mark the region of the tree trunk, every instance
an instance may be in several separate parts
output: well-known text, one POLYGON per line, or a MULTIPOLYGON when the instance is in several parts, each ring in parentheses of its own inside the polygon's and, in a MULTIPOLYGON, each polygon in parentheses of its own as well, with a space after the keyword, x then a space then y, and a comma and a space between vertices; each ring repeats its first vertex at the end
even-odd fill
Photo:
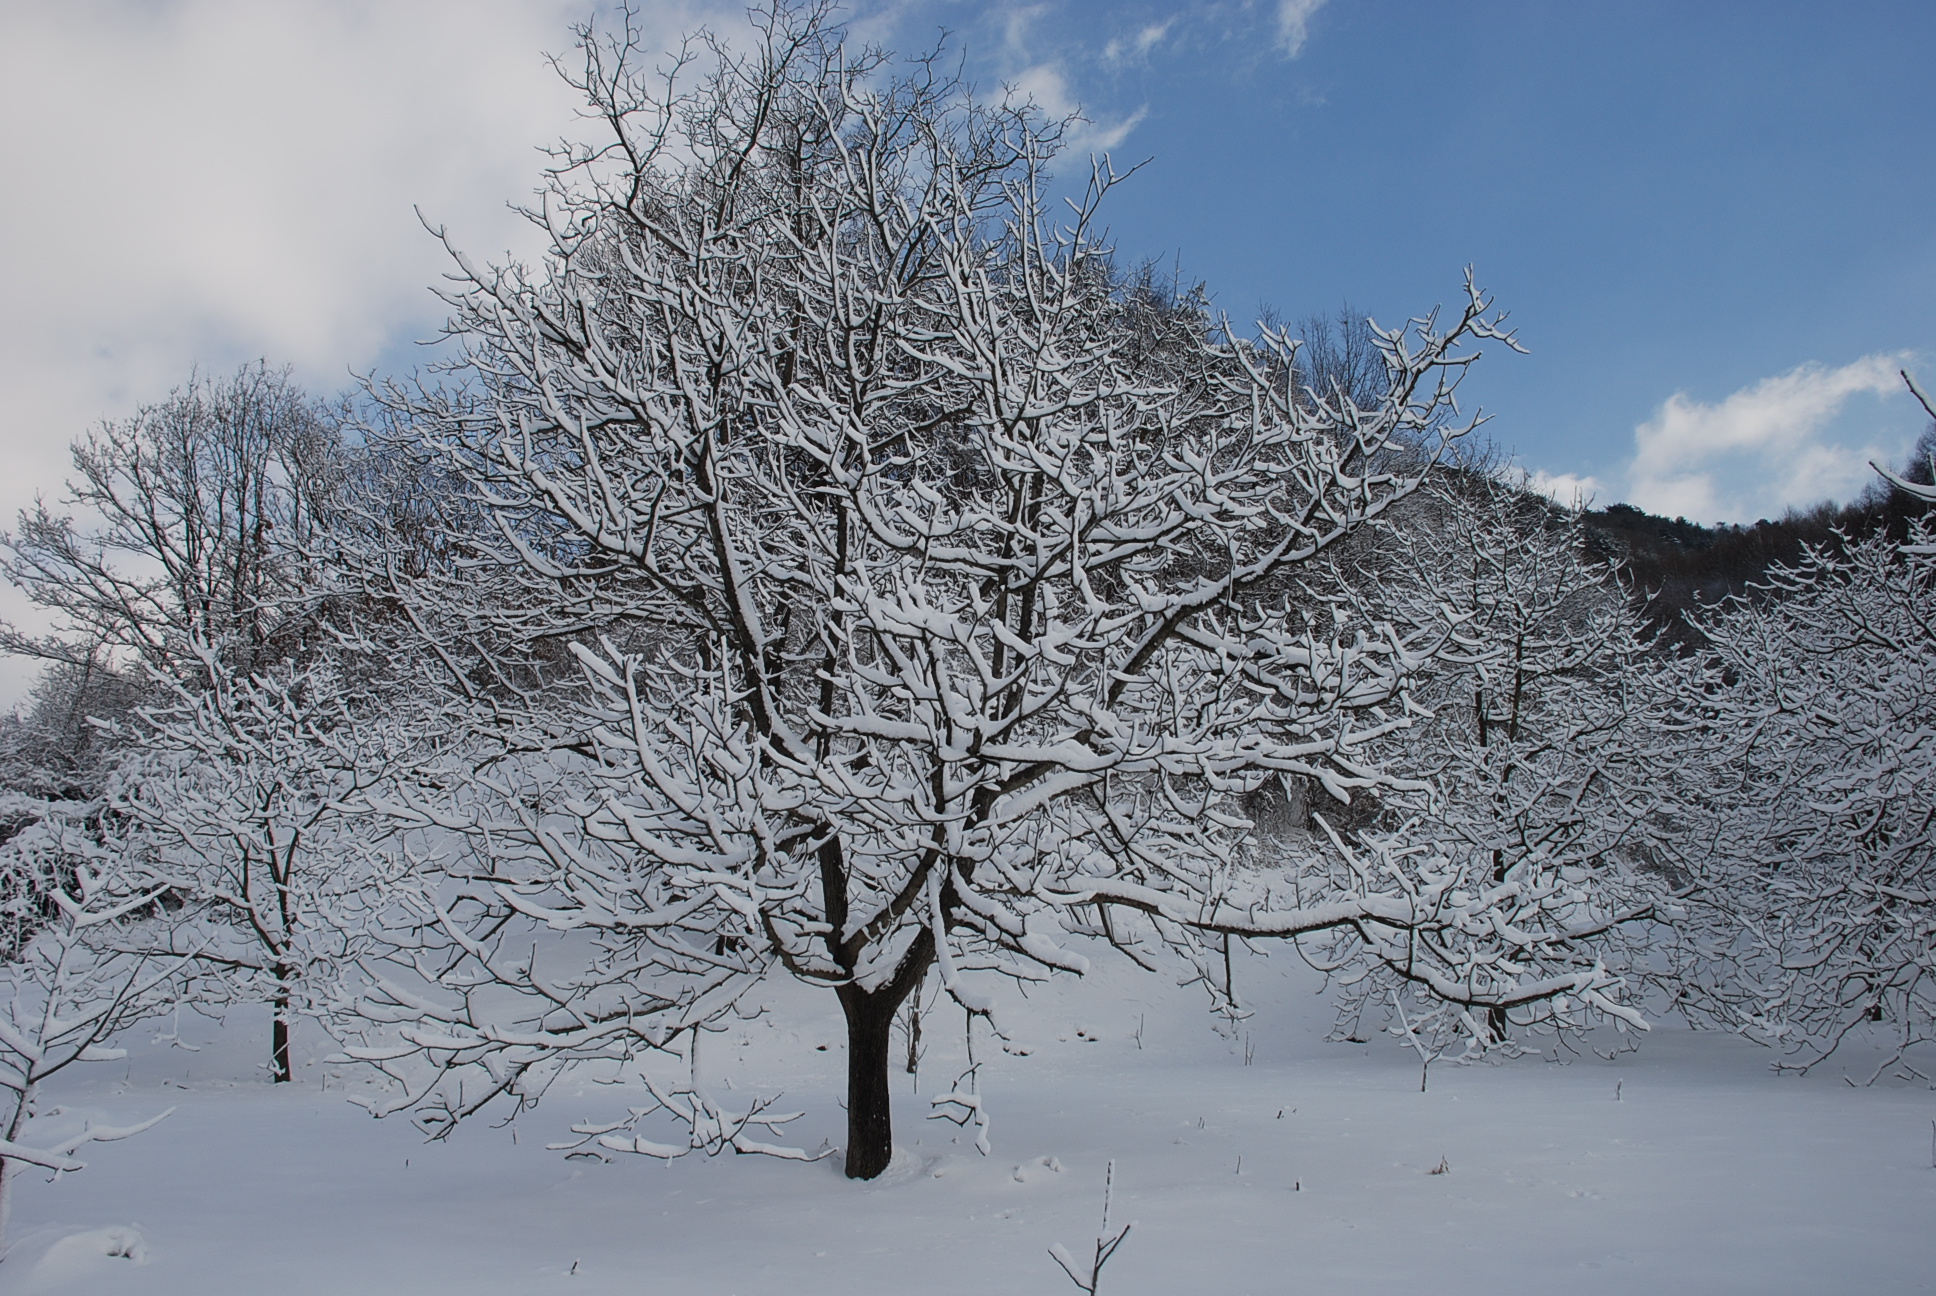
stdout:
POLYGON ((11 1180, 17 1168, 9 1158, 0 1158, 0 1257, 4 1257, 7 1246, 7 1235, 12 1203, 11 1180))
POLYGON ((866 994, 849 985, 838 988, 848 1027, 848 1127, 845 1174, 852 1179, 873 1179, 885 1170, 892 1156, 892 1131, 889 1083, 890 1031, 897 1005, 886 993, 866 994))
POLYGON ((848 1026, 848 1132, 844 1173, 851 1179, 874 1179, 888 1167, 893 1149, 889 1079, 892 1022, 899 1007, 923 980, 934 957, 932 934, 924 930, 916 939, 891 980, 875 992, 865 991, 851 982, 836 987, 848 1026))
MULTIPOLYGON (((7 1247, 7 1236, 12 1204, 12 1180, 23 1167, 13 1159, 0 1157, 0 1259, 4 1259, 7 1247)), ((15 1111, 6 1126, 4 1137, 10 1144, 18 1140, 34 1096, 36 1084, 30 1081, 26 1088, 20 1092, 15 1111)))
POLYGON ((287 980, 279 975, 277 979, 277 990, 272 999, 272 1078, 274 1083, 286 1083, 291 1081, 289 1016, 290 997, 287 980))

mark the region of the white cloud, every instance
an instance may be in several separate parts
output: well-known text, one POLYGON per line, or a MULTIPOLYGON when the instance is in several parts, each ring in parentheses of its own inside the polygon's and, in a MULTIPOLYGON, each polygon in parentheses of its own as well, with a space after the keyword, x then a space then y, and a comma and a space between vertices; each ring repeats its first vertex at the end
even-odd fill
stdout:
POLYGON ((1032 46, 1031 29, 1035 23, 1050 7, 1047 3, 1015 4, 999 6, 998 11, 1002 23, 1005 47, 1011 56, 1025 56, 1032 46))
POLYGON ((1607 494, 1604 484, 1595 476, 1569 473, 1553 474, 1540 469, 1523 473, 1521 481, 1523 487, 1541 494, 1566 507, 1583 506, 1607 502, 1607 494))
MULTIPOLYGON (((443 254, 412 214, 416 205, 480 260, 534 250, 534 239, 504 205, 529 195, 540 177, 539 145, 578 128, 575 96, 544 63, 545 51, 567 51, 587 0, 333 0, 66 0, 62 4, 0 3, 0 171, 9 197, 0 207, 0 382, 9 397, 0 407, 0 526, 39 491, 58 496, 70 441, 99 417, 123 415, 182 381, 196 361, 218 371, 256 355, 291 364, 311 390, 333 391, 399 341, 429 335, 445 312, 426 289, 447 269, 443 254)), ((716 15, 722 28, 744 24, 737 4, 677 0, 649 5, 644 21, 657 44, 716 15)), ((0 662, 0 696, 17 691, 18 674, 0 662)), ((0 616, 22 611, 0 590, 0 616)))
POLYGON ((1154 47, 1166 37, 1177 20, 1173 17, 1162 22, 1145 25, 1128 38, 1112 38, 1105 46, 1103 55, 1105 62, 1116 63, 1146 58, 1154 47))
POLYGON ((1888 398, 1904 390, 1898 372, 1904 356, 1871 355, 1834 369, 1810 363, 1735 392, 1716 404, 1703 403, 1677 391, 1635 433, 1635 453, 1628 467, 1628 500, 1650 512, 1702 521, 1750 521, 1830 498, 1849 499, 1874 478, 1868 460, 1895 461, 1914 432, 1903 429, 1837 428, 1837 419, 1851 397, 1865 394, 1888 398))
POLYGON ((1278 0, 1277 13, 1278 45, 1287 58, 1297 58, 1309 37, 1309 21, 1325 4, 1326 0, 1278 0))
POLYGON ((1076 154, 1108 152, 1120 146, 1147 113, 1145 106, 1126 117, 1113 122, 1093 120, 1083 115, 1070 90, 1066 76, 1058 63, 1040 63, 1025 70, 1010 80, 1009 85, 1014 95, 1031 100, 1051 118, 1075 118, 1074 126, 1067 138, 1068 147, 1076 154))

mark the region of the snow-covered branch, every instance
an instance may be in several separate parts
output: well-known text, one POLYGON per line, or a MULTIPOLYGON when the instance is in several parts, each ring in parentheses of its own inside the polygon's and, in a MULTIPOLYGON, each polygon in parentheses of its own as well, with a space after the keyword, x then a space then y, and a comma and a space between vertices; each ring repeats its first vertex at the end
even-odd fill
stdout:
POLYGON ((85 1144, 127 1137, 144 1130, 168 1113, 128 1127, 93 1126, 50 1140, 35 1136, 35 1127, 60 1113, 38 1107, 43 1084, 78 1063, 117 1060, 125 1055, 107 1042, 126 1025, 163 1010, 176 993, 179 959, 149 959, 117 951, 119 934, 168 901, 173 881, 142 866, 97 804, 49 804, 40 818, 0 845, 0 924, 4 924, 4 961, 0 961, 0 1235, 3 1239, 12 1181, 28 1164, 63 1173, 84 1167, 75 1155, 85 1144))

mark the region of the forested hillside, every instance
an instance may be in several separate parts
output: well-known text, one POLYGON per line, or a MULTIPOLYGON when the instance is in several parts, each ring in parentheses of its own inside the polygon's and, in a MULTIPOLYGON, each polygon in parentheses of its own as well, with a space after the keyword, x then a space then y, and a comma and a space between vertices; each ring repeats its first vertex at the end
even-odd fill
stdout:
MULTIPOLYGON (((1879 531, 1899 542, 1907 537, 1911 522, 1927 513, 1928 503, 1903 490, 1892 490, 1880 481, 1851 504, 1828 503, 1746 525, 1708 527, 1679 518, 1661 518, 1620 502, 1585 513, 1594 555, 1625 566, 1637 592, 1646 598, 1649 619, 1679 644, 1699 641, 1690 618, 1732 596, 1745 594, 1775 566, 1796 563, 1808 547, 1834 547, 1879 531)), ((1931 453, 1936 450, 1936 434, 1926 432, 1899 473, 1911 484, 1931 485, 1931 453)))

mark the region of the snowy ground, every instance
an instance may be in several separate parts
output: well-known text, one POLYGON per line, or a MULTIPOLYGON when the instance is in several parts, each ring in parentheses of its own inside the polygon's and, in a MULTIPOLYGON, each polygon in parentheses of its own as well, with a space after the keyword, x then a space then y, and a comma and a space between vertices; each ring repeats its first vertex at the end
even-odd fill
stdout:
MULTIPOLYGON (((918 1095, 903 1075, 897 1165, 876 1183, 849 1184, 831 1161, 806 1166, 757 1158, 567 1161, 543 1148, 574 1118, 608 1118, 624 1106, 624 1090, 588 1083, 558 1090, 518 1133, 481 1122, 433 1145, 400 1118, 376 1122, 342 1100, 351 1073, 312 1061, 297 1084, 272 1089, 253 1068, 264 1041, 241 1024, 182 1023, 198 1053, 133 1040, 129 1062, 100 1066, 53 1096, 75 1112, 126 1121, 177 1107, 158 1128, 127 1142, 88 1149, 91 1169, 51 1184, 35 1174, 18 1179, 12 1253, 0 1269, 0 1293, 656 1293, 1072 1293, 1045 1251, 1055 1241, 1085 1253, 1096 1230, 1105 1161, 1117 1160, 1119 1219, 1137 1223, 1103 1280, 1103 1293, 1664 1292, 1928 1292, 1936 1289, 1936 1170, 1930 1166, 1936 1095, 1918 1081, 1850 1088, 1839 1063, 1802 1079, 1770 1075, 1768 1053, 1734 1039, 1663 1024, 1635 1055, 1469 1068, 1435 1065, 1422 1095, 1415 1061, 1385 1037, 1361 1047, 1320 1041, 1328 1017, 1308 975, 1281 959, 1241 967, 1238 987, 1259 1010, 1230 1040, 1215 1034, 1197 993, 1120 969, 1038 990, 1011 1014, 1030 1056, 996 1056, 986 1068, 994 1153, 983 1159, 952 1126, 920 1118, 961 1064, 958 1018, 937 1014, 918 1095)), ((833 996, 786 988, 773 1015, 720 1039, 709 1070, 808 1110, 791 1142, 839 1141, 842 1050, 833 996)), ((1852 1054, 1846 1068, 1864 1080, 1874 1061, 1852 1054)))

